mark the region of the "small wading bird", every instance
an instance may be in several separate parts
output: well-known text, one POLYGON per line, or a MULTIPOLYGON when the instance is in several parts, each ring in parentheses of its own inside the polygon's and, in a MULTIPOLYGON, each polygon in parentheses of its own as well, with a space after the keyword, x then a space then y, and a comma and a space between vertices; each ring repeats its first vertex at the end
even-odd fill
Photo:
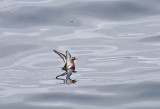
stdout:
POLYGON ((52 50, 59 55, 63 60, 65 64, 62 68, 62 70, 68 71, 66 70, 71 69, 74 73, 75 69, 75 65, 74 60, 78 60, 74 57, 71 57, 71 54, 67 51, 66 50, 66 55, 65 55, 62 53, 55 50, 52 50))

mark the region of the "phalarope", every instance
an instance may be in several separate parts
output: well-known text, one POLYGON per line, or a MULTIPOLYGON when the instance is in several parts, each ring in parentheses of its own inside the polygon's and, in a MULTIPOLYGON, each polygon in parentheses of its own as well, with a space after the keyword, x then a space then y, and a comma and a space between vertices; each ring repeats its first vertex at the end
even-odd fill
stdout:
POLYGON ((67 51, 66 50, 66 55, 65 55, 62 53, 55 50, 52 50, 59 55, 63 60, 65 64, 62 68, 62 70, 66 70, 65 71, 68 69, 72 69, 74 72, 75 68, 75 65, 74 60, 78 60, 74 57, 71 57, 71 54, 67 51))

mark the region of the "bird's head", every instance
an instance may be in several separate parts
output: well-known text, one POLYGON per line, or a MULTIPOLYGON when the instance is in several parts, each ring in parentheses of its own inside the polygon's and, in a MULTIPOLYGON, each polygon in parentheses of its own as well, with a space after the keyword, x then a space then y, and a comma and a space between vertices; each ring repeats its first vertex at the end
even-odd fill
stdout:
POLYGON ((77 58, 76 57, 72 57, 72 60, 77 60, 77 58))

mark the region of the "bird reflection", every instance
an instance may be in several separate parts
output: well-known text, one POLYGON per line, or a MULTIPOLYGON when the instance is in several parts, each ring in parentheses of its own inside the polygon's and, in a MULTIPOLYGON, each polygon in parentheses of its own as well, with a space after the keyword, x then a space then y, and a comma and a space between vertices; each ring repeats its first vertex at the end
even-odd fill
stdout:
POLYGON ((57 76, 56 79, 58 80, 62 80, 64 82, 61 84, 75 84, 77 81, 70 78, 73 72, 74 73, 77 72, 72 70, 72 69, 68 69, 64 71, 67 71, 63 73, 62 74, 57 76), (66 76, 65 79, 60 77, 62 76, 66 76))

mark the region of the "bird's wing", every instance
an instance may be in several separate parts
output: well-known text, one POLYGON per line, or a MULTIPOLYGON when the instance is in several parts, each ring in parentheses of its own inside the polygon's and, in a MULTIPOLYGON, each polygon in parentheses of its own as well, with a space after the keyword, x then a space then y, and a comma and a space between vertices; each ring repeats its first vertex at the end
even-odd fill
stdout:
POLYGON ((71 54, 67 51, 66 50, 66 54, 67 66, 70 66, 72 64, 71 61, 71 54))
POLYGON ((64 63, 66 63, 66 56, 62 53, 59 52, 55 50, 52 50, 56 53, 63 59, 64 63))

